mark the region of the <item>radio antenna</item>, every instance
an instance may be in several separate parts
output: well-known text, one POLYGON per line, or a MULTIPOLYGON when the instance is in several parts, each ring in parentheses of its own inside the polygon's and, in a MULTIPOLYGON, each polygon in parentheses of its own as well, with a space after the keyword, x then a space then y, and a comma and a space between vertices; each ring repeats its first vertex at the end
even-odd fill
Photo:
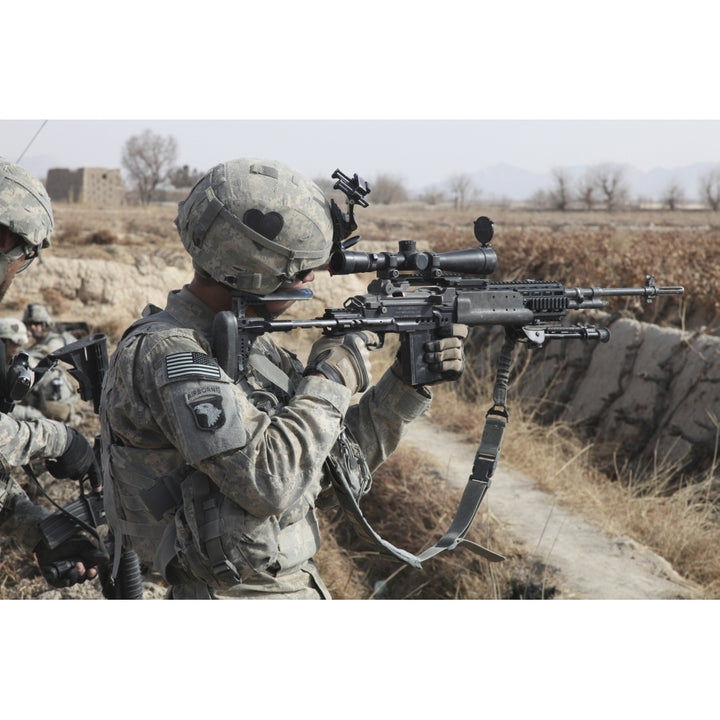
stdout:
POLYGON ((20 162, 27 151, 35 140, 38 135, 42 130, 48 121, 44 119, 39 129, 35 133, 30 141, 25 148, 16 161, 16 163, 20 163, 20 162))

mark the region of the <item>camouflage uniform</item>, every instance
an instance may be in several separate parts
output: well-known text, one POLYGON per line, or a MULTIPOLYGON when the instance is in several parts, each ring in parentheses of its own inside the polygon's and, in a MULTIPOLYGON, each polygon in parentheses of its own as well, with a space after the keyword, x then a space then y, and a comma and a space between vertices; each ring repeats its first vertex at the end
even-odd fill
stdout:
POLYGON ((31 422, 19 421, 5 414, 0 414, 0 527, 5 534, 11 535, 26 549, 30 551, 36 546, 40 538, 36 523, 48 513, 31 502, 22 488, 9 476, 12 469, 26 464, 33 458, 54 458, 62 455, 68 443, 68 435, 65 425, 51 420, 38 420, 31 422))
MULTIPOLYGON (((111 479, 117 515, 116 530, 125 534, 147 563, 155 552, 159 569, 173 586, 172 597, 329 597, 312 559, 321 543, 315 514, 316 499, 327 483, 323 478, 323 462, 335 445, 343 425, 351 430, 372 471, 396 448, 406 424, 429 408, 430 398, 403 383, 390 370, 352 406, 350 390, 323 377, 303 377, 303 366, 294 355, 278 347, 269 336, 257 339, 251 356, 263 355, 291 381, 289 393, 268 379, 267 368, 250 369, 246 378, 235 385, 212 358, 210 339, 214 313, 185 288, 170 293, 164 313, 147 307, 146 318, 131 329, 111 359, 101 414, 104 477, 111 479), (214 573, 213 566, 227 562, 233 567, 229 572, 214 573), (213 544, 219 541, 223 556, 213 556, 213 544), (211 537, 211 524, 223 530, 211 537), (181 497, 183 505, 173 513, 181 497)), ((368 491, 367 482, 357 493, 368 491)))
POLYGON ((31 347, 37 354, 44 353, 41 357, 50 353, 66 345, 76 341, 75 336, 68 332, 58 332, 53 329, 52 319, 48 310, 45 306, 37 304, 31 304, 27 306, 23 316, 23 321, 26 325, 40 323, 42 324, 43 334, 37 332, 33 333, 35 341, 31 347))

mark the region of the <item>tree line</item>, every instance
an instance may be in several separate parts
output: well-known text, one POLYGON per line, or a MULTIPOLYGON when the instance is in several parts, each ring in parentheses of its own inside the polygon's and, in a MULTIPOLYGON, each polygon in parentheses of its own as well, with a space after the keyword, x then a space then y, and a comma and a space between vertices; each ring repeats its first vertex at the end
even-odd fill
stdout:
MULTIPOLYGON (((630 207, 637 202, 632 199, 624 168, 615 164, 601 164, 588 169, 581 177, 575 178, 564 168, 553 168, 551 185, 534 193, 525 203, 531 207, 561 211, 603 209, 611 212, 630 207)), ((146 129, 141 135, 131 136, 123 146, 121 161, 140 203, 146 204, 156 199, 163 187, 190 188, 202 177, 204 171, 177 164, 178 144, 173 136, 163 136, 146 129)), ((410 193, 401 177, 386 172, 372 179, 372 198, 374 204, 392 204, 415 201, 431 205, 449 203, 459 210, 480 199, 483 190, 475 186, 470 175, 463 173, 452 175, 443 186, 430 186, 419 192, 410 193)), ((720 165, 701 175, 698 181, 698 192, 702 204, 714 211, 720 210, 720 165)), ((673 211, 687 204, 686 192, 678 181, 672 179, 655 200, 663 207, 673 211)), ((333 181, 329 178, 314 178, 326 194, 333 191, 333 181)))

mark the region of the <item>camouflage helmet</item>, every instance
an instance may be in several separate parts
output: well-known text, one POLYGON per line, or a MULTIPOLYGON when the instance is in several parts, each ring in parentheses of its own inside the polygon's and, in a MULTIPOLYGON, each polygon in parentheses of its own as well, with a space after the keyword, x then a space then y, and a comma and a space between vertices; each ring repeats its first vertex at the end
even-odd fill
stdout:
POLYGON ((251 158, 242 158, 215 165, 194 187, 187 198, 179 204, 175 222, 184 245, 192 257, 194 265, 217 282, 232 290, 262 295, 273 291, 302 271, 320 267, 327 262, 332 247, 333 227, 329 202, 317 185, 302 174, 278 162, 251 158))
POLYGON ((27 329, 23 322, 12 318, 0 318, 0 340, 7 340, 20 346, 25 345, 28 341, 28 336, 27 329))
POLYGON ((38 250, 49 246, 54 223, 50 199, 42 183, 24 168, 3 158, 0 158, 0 224, 8 227, 10 231, 20 236, 24 242, 38 250))
POLYGON ((53 323, 49 312, 45 305, 37 304, 29 304, 26 308, 23 315, 23 322, 26 324, 35 324, 37 323, 49 326, 53 323))

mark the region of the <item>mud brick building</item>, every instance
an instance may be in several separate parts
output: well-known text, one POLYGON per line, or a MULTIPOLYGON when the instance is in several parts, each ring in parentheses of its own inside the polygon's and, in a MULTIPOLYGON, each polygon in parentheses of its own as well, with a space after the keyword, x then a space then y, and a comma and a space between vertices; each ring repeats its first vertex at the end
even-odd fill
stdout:
POLYGON ((52 201, 84 204, 98 206, 115 206, 123 204, 125 196, 125 188, 120 169, 94 168, 82 168, 74 170, 62 168, 51 168, 48 172, 46 183, 46 189, 52 201))

